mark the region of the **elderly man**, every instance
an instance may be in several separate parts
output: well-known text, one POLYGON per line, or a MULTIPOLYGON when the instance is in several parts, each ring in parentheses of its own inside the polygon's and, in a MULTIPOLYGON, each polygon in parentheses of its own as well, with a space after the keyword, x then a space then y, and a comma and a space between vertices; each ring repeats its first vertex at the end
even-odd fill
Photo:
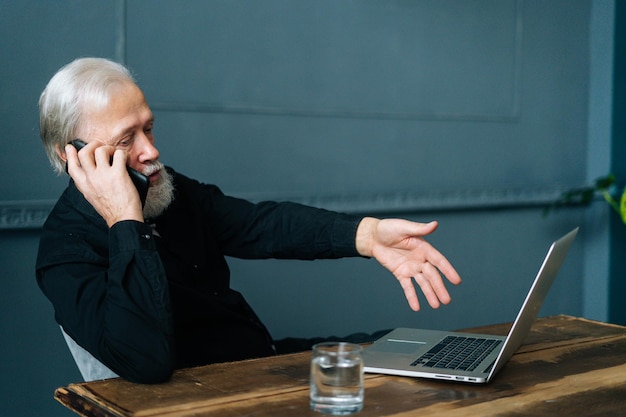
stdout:
POLYGON ((423 239, 437 228, 437 223, 422 224, 399 219, 363 218, 290 203, 263 202, 257 204, 224 195, 218 187, 193 180, 160 163, 153 133, 154 116, 127 68, 106 59, 81 58, 60 69, 50 81, 40 97, 40 131, 49 159, 58 174, 67 171, 72 179, 43 226, 36 268, 38 283, 55 308, 56 320, 71 338, 117 374, 131 381, 151 383, 167 380, 176 368, 276 354, 276 343, 241 294, 229 288, 229 269, 224 256, 244 258, 321 259, 362 256, 374 258, 396 276, 412 309, 420 309, 414 280, 432 308, 451 302, 441 274, 454 284, 460 283, 460 277, 444 256, 423 239), (127 165, 146 176, 150 182, 144 206, 127 171, 127 165), (87 144, 79 151, 69 143, 77 137, 87 144))

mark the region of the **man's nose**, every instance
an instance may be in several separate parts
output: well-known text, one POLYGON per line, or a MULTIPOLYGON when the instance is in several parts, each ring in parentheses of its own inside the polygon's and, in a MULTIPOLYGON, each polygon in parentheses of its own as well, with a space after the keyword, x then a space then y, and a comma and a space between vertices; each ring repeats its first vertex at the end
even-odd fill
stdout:
POLYGON ((145 135, 141 135, 141 137, 139 140, 139 161, 142 163, 159 160, 158 159, 160 155, 158 149, 154 145, 153 141, 145 135))

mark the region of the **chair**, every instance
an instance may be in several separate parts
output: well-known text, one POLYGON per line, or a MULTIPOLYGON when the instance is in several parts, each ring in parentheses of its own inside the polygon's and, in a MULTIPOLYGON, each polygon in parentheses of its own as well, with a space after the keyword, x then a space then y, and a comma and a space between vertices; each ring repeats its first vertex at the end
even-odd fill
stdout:
POLYGON ((115 378, 119 376, 116 374, 103 364, 87 351, 75 342, 61 327, 61 330, 71 353, 85 382, 104 379, 115 378))

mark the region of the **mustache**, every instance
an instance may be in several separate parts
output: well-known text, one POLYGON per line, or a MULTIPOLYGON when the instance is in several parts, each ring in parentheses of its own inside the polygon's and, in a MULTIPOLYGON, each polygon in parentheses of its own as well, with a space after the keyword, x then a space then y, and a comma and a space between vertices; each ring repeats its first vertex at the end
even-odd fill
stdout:
POLYGON ((148 176, 149 176, 159 171, 164 168, 164 166, 161 162, 157 161, 150 163, 147 167, 146 166, 142 172, 143 175, 148 176))

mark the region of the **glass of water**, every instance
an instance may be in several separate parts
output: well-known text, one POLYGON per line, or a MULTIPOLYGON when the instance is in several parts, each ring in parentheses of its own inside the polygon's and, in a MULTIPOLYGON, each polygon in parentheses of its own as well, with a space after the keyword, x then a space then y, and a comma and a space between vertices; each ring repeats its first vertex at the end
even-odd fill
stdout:
POLYGON ((351 414, 360 411, 363 406, 364 395, 362 350, 361 346, 355 344, 342 342, 325 342, 313 346, 313 354, 311 363, 310 382, 310 405, 312 410, 328 414, 339 415, 351 414))

